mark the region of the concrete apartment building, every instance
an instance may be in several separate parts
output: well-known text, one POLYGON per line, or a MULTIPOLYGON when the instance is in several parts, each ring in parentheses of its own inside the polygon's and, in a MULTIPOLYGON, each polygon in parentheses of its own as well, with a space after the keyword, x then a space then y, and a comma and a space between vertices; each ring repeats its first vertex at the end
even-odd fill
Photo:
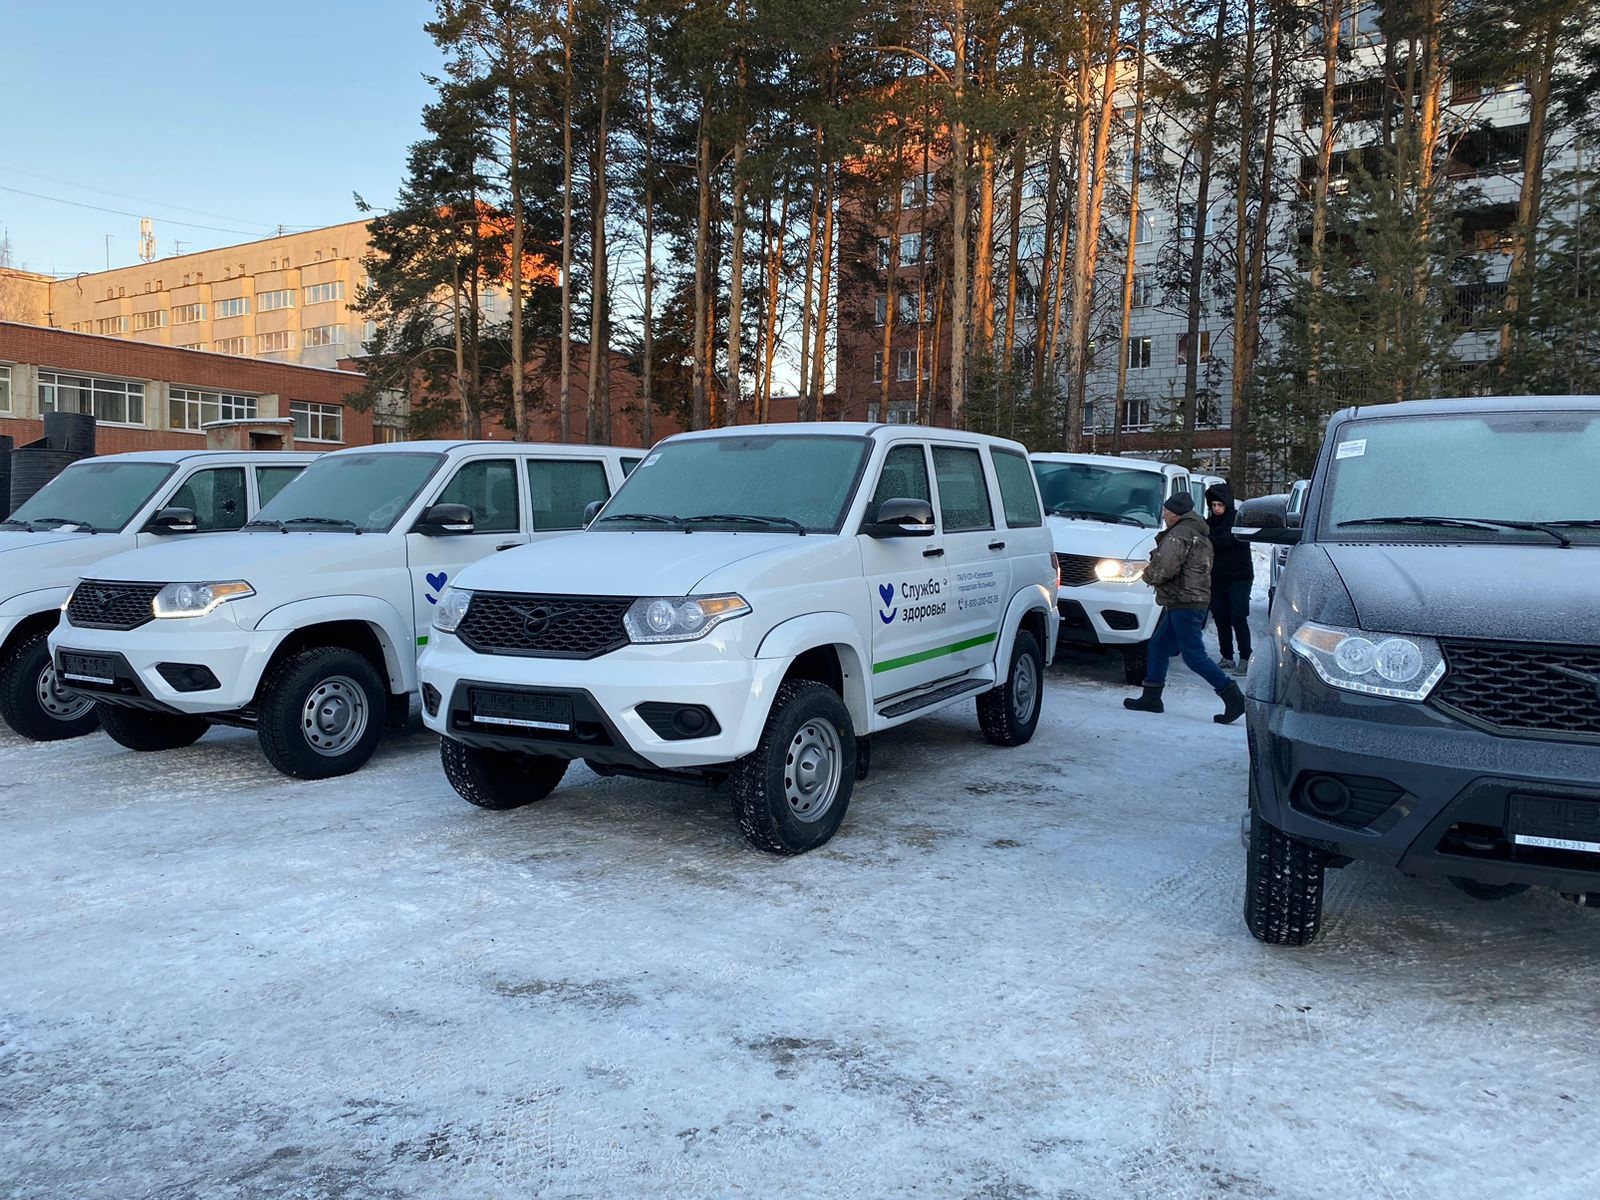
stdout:
MULTIPOLYGON (((1122 450, 1124 454, 1174 458, 1188 356, 1187 297, 1169 281, 1184 268, 1196 221, 1193 180, 1173 183, 1186 151, 1182 130, 1168 114, 1147 109, 1131 318, 1124 342, 1120 314, 1127 238, 1133 96, 1130 89, 1115 121, 1095 294, 1084 447, 1101 453, 1109 448, 1119 358, 1128 361, 1122 450)), ((841 409, 867 420, 909 421, 930 410, 949 412, 949 325, 925 242, 944 225, 948 170, 935 180, 914 178, 902 190, 895 306, 887 356, 883 349, 889 228, 867 229, 840 281, 837 386, 841 409)), ((1507 235, 1515 220, 1528 125, 1526 93, 1520 81, 1488 81, 1463 77, 1448 81, 1445 97, 1451 154, 1444 167, 1469 245, 1482 258, 1486 281, 1455 296, 1453 309, 1465 329, 1474 311, 1499 304, 1509 264, 1507 235)), ((1335 97, 1339 120, 1330 191, 1343 191, 1362 147, 1376 141, 1374 119, 1383 100, 1382 47, 1374 5, 1355 5, 1347 15, 1342 38, 1351 49, 1335 97)), ((1308 237, 1290 189, 1311 186, 1320 131, 1320 63, 1309 63, 1278 131, 1279 175, 1289 181, 1274 212, 1269 261, 1281 278, 1301 269, 1294 248, 1308 237)), ((1198 343, 1197 466, 1220 475, 1230 471, 1232 330, 1225 300, 1205 288, 1198 343)), ((1025 377, 1033 371, 1034 322, 1046 233, 1042 162, 1026 171, 1017 224, 1019 258, 1013 363, 1025 377)), ((1231 170, 1214 175, 1207 219, 1209 258, 1225 272, 1233 254, 1235 182, 1231 170)), ((997 331, 1005 328, 1011 197, 1007 171, 997 194, 997 331)), ((1493 336, 1464 331, 1456 353, 1464 365, 1493 356, 1493 336)), ((1547 173, 1572 165, 1575 156, 1570 136, 1553 136, 1547 173)), ((1266 353, 1278 332, 1270 325, 1263 332, 1266 353)))

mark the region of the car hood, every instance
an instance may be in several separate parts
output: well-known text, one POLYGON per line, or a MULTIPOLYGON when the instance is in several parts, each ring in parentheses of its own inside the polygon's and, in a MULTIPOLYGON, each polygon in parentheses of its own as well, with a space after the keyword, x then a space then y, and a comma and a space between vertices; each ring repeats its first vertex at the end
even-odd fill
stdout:
MULTIPOLYGON (((81 533, 46 531, 37 532, 13 531, 2 531, 0 535, 0 554, 22 553, 25 557, 27 551, 33 551, 71 541, 86 541, 99 535, 87 533, 81 533)), ((8 559, 8 566, 15 561, 8 559)))
POLYGON ((1139 528, 1129 525, 1051 516, 1047 518, 1052 537, 1053 548, 1057 554, 1138 560, 1147 558, 1154 544, 1156 530, 1139 528))
POLYGON ((1566 551, 1555 545, 1474 545, 1402 546, 1322 544, 1354 603, 1361 628, 1373 631, 1530 642, 1600 645, 1600 605, 1596 604, 1596 579, 1600 579, 1600 547, 1578 546, 1566 551))
POLYGON ((805 537, 784 533, 672 532, 660 531, 593 531, 547 540, 492 556, 462 571, 456 582, 461 588, 492 591, 621 596, 679 596, 693 594, 701 580, 722 569, 756 556, 779 553, 824 540, 820 534, 805 537))
POLYGON ((187 537, 109 557, 94 566, 93 579, 157 582, 195 582, 243 579, 262 592, 272 583, 297 580, 322 571, 345 572, 375 566, 404 566, 405 560, 404 539, 390 536, 341 533, 224 533, 187 537))
POLYGON ((0 532, 0 600, 29 592, 69 586, 75 583, 85 566, 113 553, 125 550, 133 539, 111 534, 0 532))

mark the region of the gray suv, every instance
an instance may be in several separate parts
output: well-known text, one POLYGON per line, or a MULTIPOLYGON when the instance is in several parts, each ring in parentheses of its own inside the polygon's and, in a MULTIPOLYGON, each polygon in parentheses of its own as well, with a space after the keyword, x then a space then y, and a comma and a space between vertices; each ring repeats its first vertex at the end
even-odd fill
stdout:
POLYGON ((1301 528, 1261 530, 1254 540, 1295 545, 1271 609, 1271 649, 1257 653, 1247 686, 1250 764, 1245 918, 1252 935, 1268 943, 1305 945, 1319 932, 1325 869, 1364 859, 1415 874, 1441 874, 1470 895, 1493 900, 1538 885, 1600 903, 1600 520, 1596 520, 1595 465, 1600 462, 1600 397, 1528 397, 1425 401, 1346 410, 1332 417, 1308 493, 1301 528))

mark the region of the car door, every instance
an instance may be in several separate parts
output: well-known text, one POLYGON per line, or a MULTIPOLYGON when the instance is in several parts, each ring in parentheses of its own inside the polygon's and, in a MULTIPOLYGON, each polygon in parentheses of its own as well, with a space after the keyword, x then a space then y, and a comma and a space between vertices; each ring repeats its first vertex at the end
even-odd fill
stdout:
MULTIPOLYGON (((947 604, 948 578, 942 534, 937 531, 930 537, 875 537, 863 534, 859 539, 872 622, 872 690, 875 701, 924 686, 954 672, 942 650, 949 644, 947 604)), ((934 505, 927 449, 923 443, 910 442, 893 445, 884 457, 864 519, 868 524, 876 520, 879 505, 890 499, 916 499, 934 505)))
MULTIPOLYGON (((195 512, 197 533, 239 530, 249 518, 246 484, 246 468, 241 465, 220 465, 195 470, 182 478, 169 495, 159 501, 156 512, 164 508, 186 508, 195 512)), ((137 535, 137 543, 142 546, 183 535, 161 534, 142 531, 137 535)))
POLYGON ((554 457, 528 459, 526 471, 534 540, 557 533, 583 529, 585 511, 591 502, 609 500, 611 489, 606 462, 599 458, 554 457))
POLYGON ((995 606, 1011 580, 1004 533, 997 529, 991 486, 982 451, 977 445, 935 444, 931 447, 941 527, 945 536, 946 560, 950 578, 947 660, 947 673, 965 672, 993 660, 1000 621, 995 606))
POLYGON ((407 535, 407 560, 410 576, 416 634, 420 645, 427 636, 434 609, 443 590, 466 566, 496 552, 528 543, 518 457, 477 457, 457 464, 420 511, 437 504, 462 504, 473 512, 474 532, 430 535, 413 529, 407 535))

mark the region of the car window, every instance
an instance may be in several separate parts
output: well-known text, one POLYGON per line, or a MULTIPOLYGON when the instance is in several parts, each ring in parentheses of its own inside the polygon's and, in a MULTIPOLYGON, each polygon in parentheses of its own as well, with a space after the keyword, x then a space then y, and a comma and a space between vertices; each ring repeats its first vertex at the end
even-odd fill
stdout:
POLYGON ((939 507, 943 527, 946 532, 955 532, 993 529, 992 510, 980 453, 974 448, 935 446, 933 450, 934 466, 939 492, 939 507))
POLYGON ((622 472, 625 478, 630 475, 643 459, 636 457, 627 457, 620 460, 620 464, 622 472))
POLYGON ((245 476, 244 467, 210 468, 195 472, 174 493, 167 506, 191 509, 195 513, 197 529, 202 532, 240 529, 246 520, 245 476))
POLYGON ((474 531, 480 533, 499 533, 516 532, 520 526, 515 464, 511 459, 473 461, 463 465, 433 503, 440 504, 463 504, 473 511, 474 531))
POLYGON ((257 468, 257 482, 259 505, 264 506, 277 496, 289 482, 293 480, 304 468, 301 464, 291 466, 263 466, 257 468))
POLYGON ((932 495, 927 468, 925 449, 921 444, 896 446, 887 454, 870 507, 865 520, 875 521, 880 507, 885 501, 892 499, 920 499, 932 506, 932 495))
POLYGON ((1034 475, 1026 458, 1014 452, 992 448, 991 456, 1000 492, 1006 523, 1011 528, 1038 527, 1043 523, 1034 475))
POLYGON ((1189 485, 1186 477, 1179 476, 1172 479, 1169 496, 1176 496, 1188 489, 1189 485))
POLYGON ((610 493, 603 462, 587 460, 536 460, 528 461, 527 468, 534 530, 578 529, 583 527, 585 511, 590 502, 608 500, 610 493))

